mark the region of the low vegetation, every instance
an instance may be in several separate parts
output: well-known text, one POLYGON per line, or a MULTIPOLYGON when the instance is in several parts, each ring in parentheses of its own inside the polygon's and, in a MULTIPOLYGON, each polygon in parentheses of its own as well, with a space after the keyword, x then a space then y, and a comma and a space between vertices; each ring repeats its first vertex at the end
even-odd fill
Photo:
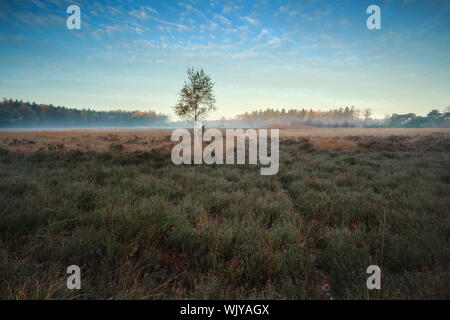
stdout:
POLYGON ((0 152, 0 299, 23 299, 170 299, 175 298, 208 299, 216 298, 231 299, 257 298, 286 299, 449 299, 450 226, 449 222, 450 194, 450 138, 441 134, 412 141, 400 137, 376 138, 352 137, 358 148, 350 151, 319 150, 308 138, 281 139, 280 172, 274 177, 260 176, 258 167, 248 165, 176 166, 171 163, 169 150, 161 149, 127 152, 112 141, 109 151, 74 151, 44 150, 18 154, 5 146, 0 152), (374 263, 382 268, 382 290, 366 290, 366 268, 374 263), (66 267, 73 264, 80 265, 82 290, 69 291, 66 287, 66 267))

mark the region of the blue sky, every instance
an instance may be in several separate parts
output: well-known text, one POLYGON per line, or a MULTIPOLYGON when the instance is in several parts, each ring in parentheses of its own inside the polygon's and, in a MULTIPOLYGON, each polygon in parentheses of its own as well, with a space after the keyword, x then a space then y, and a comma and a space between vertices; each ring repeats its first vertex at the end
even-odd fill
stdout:
POLYGON ((431 108, 443 109, 450 104, 450 0, 416 0, 378 1, 374 0, 224 1, 51 1, 1 1, 0 5, 0 96, 80 108, 87 107, 103 110, 122 108, 148 110, 171 114, 189 67, 202 67, 214 79, 218 111, 210 118, 227 117, 261 108, 299 108, 326 109, 345 106, 373 109, 375 116, 382 117, 386 114, 412 112, 425 115, 431 108), (66 7, 75 3, 81 7, 81 30, 67 30, 66 25, 66 7), (372 4, 380 5, 382 30, 369 30, 366 26, 366 8, 372 4))

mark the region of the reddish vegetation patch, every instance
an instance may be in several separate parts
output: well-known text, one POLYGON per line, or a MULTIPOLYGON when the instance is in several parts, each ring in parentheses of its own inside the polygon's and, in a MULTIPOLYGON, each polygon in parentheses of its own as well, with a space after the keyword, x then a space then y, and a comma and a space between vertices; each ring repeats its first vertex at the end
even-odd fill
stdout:
POLYGON ((312 140, 315 147, 316 148, 322 150, 326 150, 347 151, 352 151, 356 149, 357 149, 357 144, 353 141, 347 138, 344 138, 336 137, 334 138, 313 138, 312 140))

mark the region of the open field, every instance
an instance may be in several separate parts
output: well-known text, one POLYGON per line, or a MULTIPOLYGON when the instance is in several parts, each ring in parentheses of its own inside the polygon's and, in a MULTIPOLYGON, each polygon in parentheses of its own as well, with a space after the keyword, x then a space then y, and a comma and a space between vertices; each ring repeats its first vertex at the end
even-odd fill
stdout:
POLYGON ((275 176, 260 176, 258 166, 242 165, 172 165, 170 158, 170 131, 113 132, 95 131, 36 132, 0 132, 0 298, 92 298, 133 299, 212 298, 235 299, 251 298, 296 299, 425 299, 450 298, 450 220, 450 129, 386 129, 282 128, 280 144, 280 172, 275 176), (366 268, 374 263, 382 268, 382 289, 374 292, 366 289, 366 268), (80 265, 82 272, 82 290, 66 290, 66 267, 73 264, 80 265))
MULTIPOLYGON (((153 148, 164 149, 169 148, 174 145, 170 141, 171 130, 107 131, 86 130, 82 131, 58 131, 14 132, 0 131, 0 147, 16 153, 47 152, 59 152, 64 153, 70 151, 79 150, 85 152, 94 151, 98 152, 119 151, 129 152, 140 151, 148 151, 153 148)), ((381 129, 359 128, 319 128, 303 126, 282 126, 280 130, 280 137, 288 139, 306 138, 313 144, 314 148, 322 150, 341 150, 354 151, 360 147, 359 142, 375 142, 381 139, 393 137, 411 145, 419 141, 434 137, 439 140, 450 137, 450 129, 435 128, 431 129, 413 129, 391 128, 381 129)))

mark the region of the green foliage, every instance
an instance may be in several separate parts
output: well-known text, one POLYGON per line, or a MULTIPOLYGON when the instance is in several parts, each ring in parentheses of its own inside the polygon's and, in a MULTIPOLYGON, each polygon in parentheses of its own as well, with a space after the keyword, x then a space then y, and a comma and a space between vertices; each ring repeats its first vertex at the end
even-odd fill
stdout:
POLYGON ((425 117, 418 116, 413 113, 405 114, 393 114, 388 120, 385 126, 388 127, 394 127, 417 128, 424 128, 428 127, 441 128, 450 128, 450 112, 445 112, 441 113, 437 110, 433 110, 425 117))
POLYGON ((279 174, 274 177, 262 177, 257 166, 173 166, 169 155, 162 151, 129 153, 67 154, 59 158, 39 156, 39 166, 35 156, 22 156, 6 152, 0 153, 0 298, 113 298, 120 299, 143 298, 219 298, 230 299, 253 298, 293 299, 428 298, 449 298, 448 286, 450 257, 448 213, 450 198, 448 175, 449 160, 446 151, 406 152, 388 152, 374 151, 348 153, 342 152, 304 151, 295 144, 281 144, 282 161, 279 174), (376 263, 382 267, 382 288, 378 293, 365 291, 366 267, 376 263), (67 291, 65 269, 71 264, 80 265, 82 272, 82 291, 67 291))
POLYGON ((212 111, 216 110, 215 103, 215 99, 213 89, 214 84, 206 73, 201 68, 200 71, 196 71, 192 68, 187 70, 188 78, 180 92, 180 97, 174 109, 176 115, 183 119, 194 123, 197 121, 205 120, 206 116, 212 111))

